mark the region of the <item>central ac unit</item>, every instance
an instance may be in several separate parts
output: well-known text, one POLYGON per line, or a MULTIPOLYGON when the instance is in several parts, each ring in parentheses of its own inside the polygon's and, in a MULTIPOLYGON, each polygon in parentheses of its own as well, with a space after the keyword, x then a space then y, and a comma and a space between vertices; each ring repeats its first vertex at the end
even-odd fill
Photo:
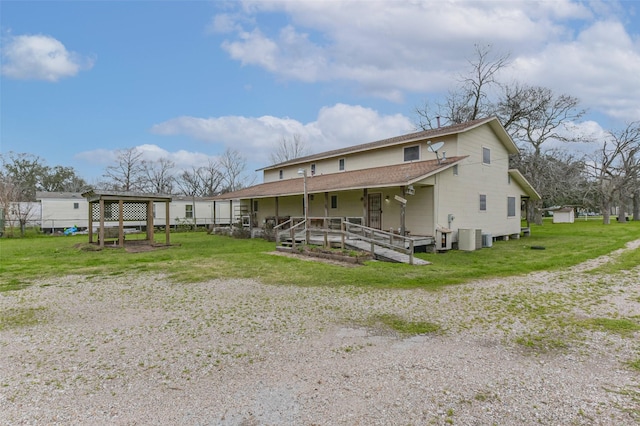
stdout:
POLYGON ((464 251, 473 251, 482 247, 482 234, 480 229, 459 229, 458 236, 458 249, 464 251))

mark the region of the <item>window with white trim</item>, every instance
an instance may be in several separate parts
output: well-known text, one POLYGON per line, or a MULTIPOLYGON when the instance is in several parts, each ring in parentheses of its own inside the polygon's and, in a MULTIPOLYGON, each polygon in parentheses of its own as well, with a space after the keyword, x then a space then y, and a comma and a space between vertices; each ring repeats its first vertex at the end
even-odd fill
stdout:
POLYGON ((479 210, 482 211, 486 211, 487 209, 487 198, 486 194, 480 194, 479 197, 479 210))
POLYGON ((189 205, 185 205, 185 218, 189 218, 187 219, 193 218, 193 205, 187 204, 189 205))
POLYGON ((345 160, 346 159, 343 158, 339 159, 339 169, 340 171, 344 171, 345 169, 345 160))

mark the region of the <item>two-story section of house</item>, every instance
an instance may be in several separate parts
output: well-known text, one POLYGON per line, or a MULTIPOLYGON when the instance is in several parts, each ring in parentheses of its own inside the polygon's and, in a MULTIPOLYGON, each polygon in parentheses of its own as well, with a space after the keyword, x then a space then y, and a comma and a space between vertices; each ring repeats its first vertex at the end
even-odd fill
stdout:
POLYGON ((451 229, 454 242, 459 229, 478 229, 495 237, 519 235, 521 228, 521 202, 540 198, 537 192, 517 170, 509 169, 509 155, 519 152, 515 144, 498 120, 494 117, 413 133, 378 141, 315 154, 263 168, 263 183, 217 197, 216 200, 234 200, 252 219, 253 226, 259 227, 271 220, 292 217, 303 217, 305 213, 305 192, 308 199, 308 217, 359 218, 364 225, 381 230, 397 230, 401 228, 413 236, 435 236, 437 229, 451 229))

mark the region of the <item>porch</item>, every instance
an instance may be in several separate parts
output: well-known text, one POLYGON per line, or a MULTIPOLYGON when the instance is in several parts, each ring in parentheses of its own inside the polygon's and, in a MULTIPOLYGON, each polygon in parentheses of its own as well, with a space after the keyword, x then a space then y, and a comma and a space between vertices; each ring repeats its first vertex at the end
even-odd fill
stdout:
POLYGON ((414 257, 415 251, 426 251, 426 246, 435 246, 435 238, 430 236, 417 236, 401 235, 397 233, 384 231, 362 225, 363 217, 311 217, 306 220, 302 217, 293 217, 273 226, 273 235, 276 241, 276 249, 282 251, 292 251, 301 245, 316 245, 328 248, 355 249, 368 252, 375 258, 379 260, 401 263, 424 265, 430 263, 414 257))

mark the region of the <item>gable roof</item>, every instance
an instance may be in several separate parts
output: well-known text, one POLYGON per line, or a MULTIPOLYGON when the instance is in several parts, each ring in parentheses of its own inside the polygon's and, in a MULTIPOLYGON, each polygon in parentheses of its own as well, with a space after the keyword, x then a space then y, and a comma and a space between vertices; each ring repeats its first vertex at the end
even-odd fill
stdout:
MULTIPOLYGON (((341 191, 361 189, 365 187, 370 188, 377 188, 395 186, 410 185, 449 168, 463 160, 466 156, 451 157, 444 161, 438 162, 438 160, 418 161, 408 163, 335 173, 311 176, 307 177, 307 190, 308 194, 335 191, 341 191)), ((304 193, 304 177, 299 177, 260 184, 211 198, 215 200, 241 199, 296 195, 304 193)))
POLYGON ((490 126, 510 154, 514 154, 518 152, 517 147, 500 122, 495 116, 443 127, 421 131, 376 141, 305 156, 269 166, 257 170, 270 170, 329 158, 342 156, 378 148, 386 147, 434 138, 447 136, 466 132, 486 124, 490 126))
POLYGON ((540 195, 519 170, 515 169, 509 169, 508 172, 510 177, 518 183, 531 200, 542 200, 540 195))

